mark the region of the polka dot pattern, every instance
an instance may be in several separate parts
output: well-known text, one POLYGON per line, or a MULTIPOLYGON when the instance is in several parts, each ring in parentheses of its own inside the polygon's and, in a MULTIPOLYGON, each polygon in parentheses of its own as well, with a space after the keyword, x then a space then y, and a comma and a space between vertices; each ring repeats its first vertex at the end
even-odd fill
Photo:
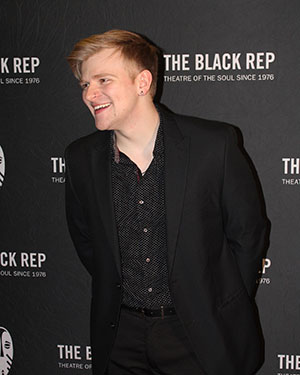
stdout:
POLYGON ((153 153, 153 159, 147 170, 143 175, 137 166, 124 154, 116 150, 112 136, 112 173, 113 195, 120 247, 123 283, 123 304, 130 307, 154 309, 158 309, 162 306, 172 306, 172 302, 168 284, 167 251, 167 243, 164 196, 165 192, 164 181, 164 149, 162 124, 160 123, 153 153))

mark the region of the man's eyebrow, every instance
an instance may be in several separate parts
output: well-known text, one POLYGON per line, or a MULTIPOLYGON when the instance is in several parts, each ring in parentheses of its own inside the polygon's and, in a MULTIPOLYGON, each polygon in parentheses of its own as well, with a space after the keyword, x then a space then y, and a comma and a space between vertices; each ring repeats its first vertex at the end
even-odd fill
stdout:
POLYGON ((100 78, 105 76, 105 77, 107 76, 112 77, 116 77, 116 75, 109 73, 99 73, 101 74, 97 74, 91 77, 94 79, 100 78))
MULTIPOLYGON (((92 75, 92 79, 97 79, 103 77, 116 77, 116 75, 109 73, 101 73, 97 74, 93 76, 92 75)), ((89 81, 82 79, 79 82, 79 84, 85 83, 89 81)))

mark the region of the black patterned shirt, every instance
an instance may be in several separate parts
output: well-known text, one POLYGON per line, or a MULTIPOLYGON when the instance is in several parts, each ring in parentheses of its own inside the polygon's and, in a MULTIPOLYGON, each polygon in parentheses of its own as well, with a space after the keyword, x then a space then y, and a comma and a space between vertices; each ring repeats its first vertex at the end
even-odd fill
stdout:
POLYGON ((139 169, 128 157, 117 149, 112 134, 112 172, 113 198, 118 232, 122 271, 123 304, 132 307, 154 309, 158 309, 162 306, 167 307, 172 306, 172 302, 168 284, 167 249, 167 242, 165 212, 164 161, 164 153, 163 130, 161 122, 158 131, 154 148, 152 162, 143 175, 139 169))

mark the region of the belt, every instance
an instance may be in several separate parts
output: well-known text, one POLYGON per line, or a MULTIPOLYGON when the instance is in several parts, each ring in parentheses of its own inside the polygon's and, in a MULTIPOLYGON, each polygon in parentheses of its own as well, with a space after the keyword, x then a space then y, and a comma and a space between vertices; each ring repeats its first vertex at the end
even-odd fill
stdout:
POLYGON ((129 311, 131 311, 139 313, 144 316, 151 317, 161 317, 163 320, 164 316, 175 315, 176 313, 175 308, 173 307, 167 307, 161 306, 161 308, 159 309, 155 309, 139 308, 131 307, 124 305, 122 305, 123 308, 129 311))

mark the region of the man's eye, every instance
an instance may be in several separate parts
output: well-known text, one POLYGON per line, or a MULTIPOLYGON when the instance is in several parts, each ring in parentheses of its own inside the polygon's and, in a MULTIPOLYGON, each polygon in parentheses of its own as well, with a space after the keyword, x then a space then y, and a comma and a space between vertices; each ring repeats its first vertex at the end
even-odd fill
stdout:
POLYGON ((109 79, 107 78, 101 78, 100 81, 102 83, 108 83, 109 81, 109 79))
POLYGON ((82 90, 84 90, 90 85, 87 83, 82 83, 84 84, 80 84, 82 90))

